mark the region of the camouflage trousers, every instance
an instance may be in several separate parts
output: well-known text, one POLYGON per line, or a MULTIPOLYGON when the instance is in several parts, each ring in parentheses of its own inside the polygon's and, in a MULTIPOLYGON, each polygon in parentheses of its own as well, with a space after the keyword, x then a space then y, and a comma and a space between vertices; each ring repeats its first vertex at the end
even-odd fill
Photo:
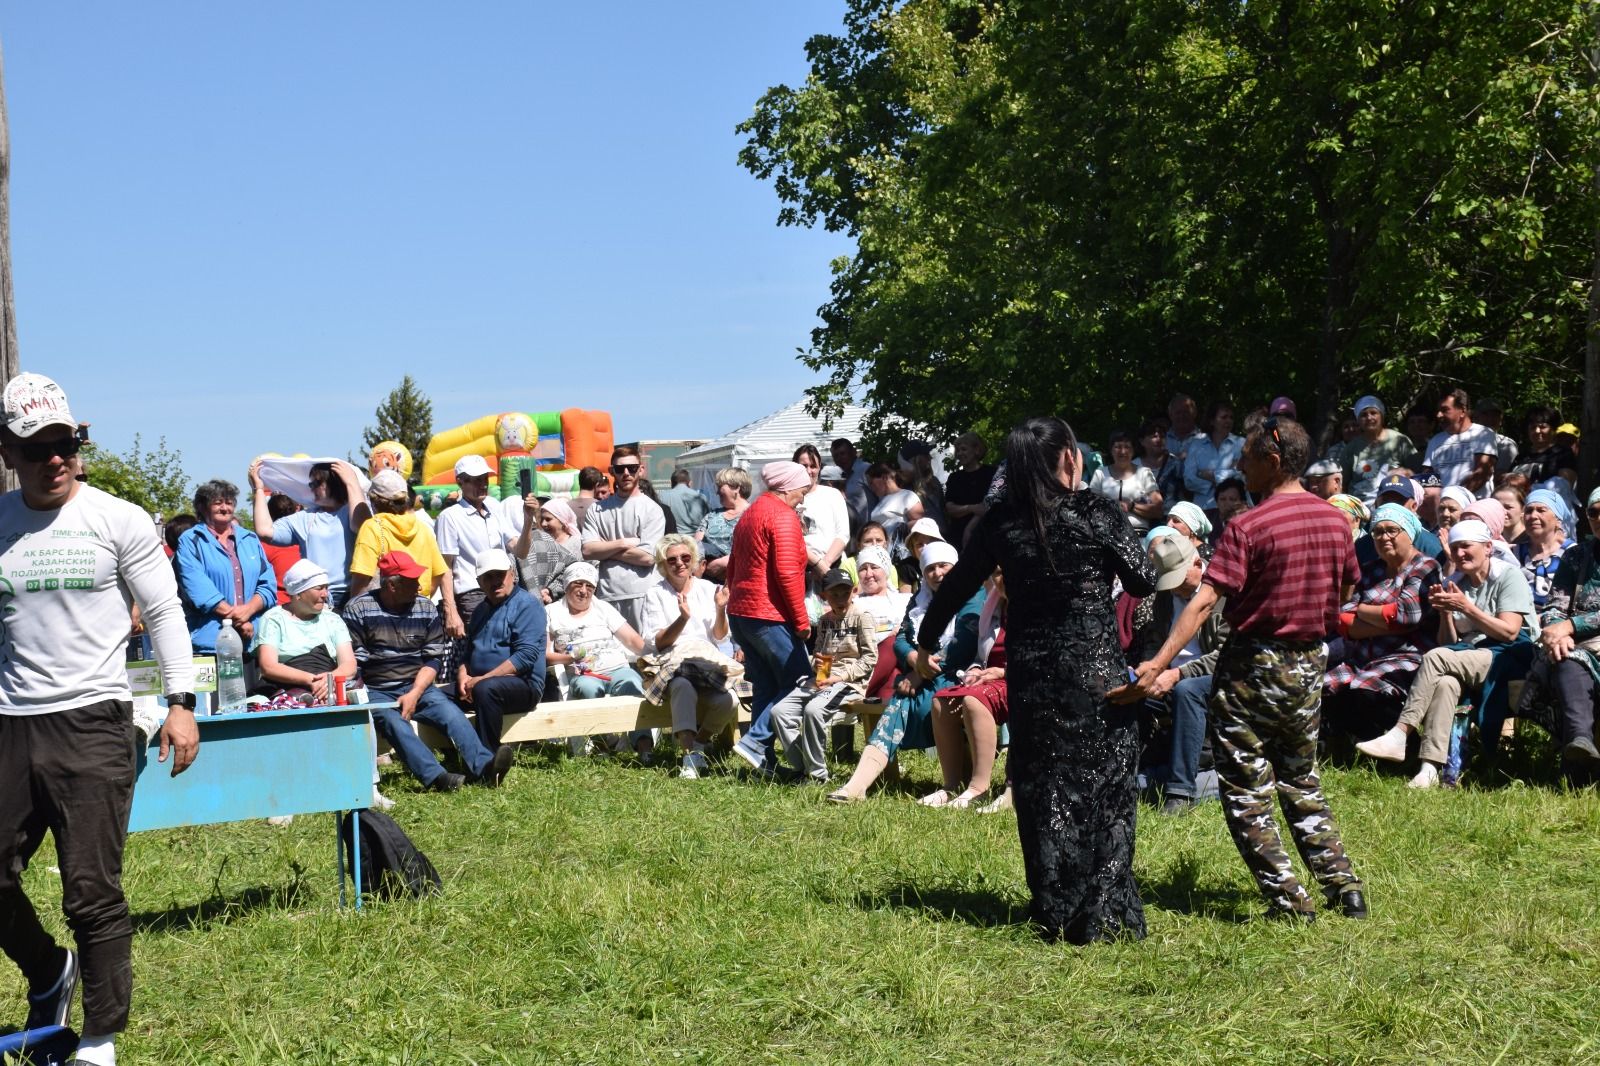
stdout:
POLYGON ((1297 878, 1283 844, 1271 804, 1274 787, 1297 851, 1330 900, 1360 883, 1346 855, 1321 787, 1315 761, 1326 653, 1324 645, 1259 639, 1235 634, 1223 648, 1217 664, 1210 702, 1214 765, 1220 780, 1220 796, 1228 826, 1239 852, 1272 910, 1314 912, 1313 902, 1297 878))

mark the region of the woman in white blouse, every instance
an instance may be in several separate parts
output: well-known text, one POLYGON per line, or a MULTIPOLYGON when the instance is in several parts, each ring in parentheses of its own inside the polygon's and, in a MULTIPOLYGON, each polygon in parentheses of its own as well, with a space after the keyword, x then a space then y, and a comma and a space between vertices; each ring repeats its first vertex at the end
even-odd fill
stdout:
POLYGON ((822 465, 819 449, 807 442, 796 449, 791 460, 806 468, 811 478, 811 486, 797 510, 802 523, 811 577, 819 584, 822 578, 841 558, 850 536, 848 506, 843 493, 834 487, 818 483, 822 465))
POLYGON ((1134 465, 1135 448, 1132 433, 1118 429, 1109 435, 1111 463, 1096 470, 1089 486, 1091 491, 1118 504, 1135 530, 1142 534, 1163 517, 1163 503, 1154 472, 1147 467, 1134 465))
MULTIPOLYGON (((647 591, 643 611, 644 638, 648 650, 666 651, 682 640, 697 639, 714 645, 731 657, 727 612, 728 588, 695 576, 700 567, 700 551, 694 538, 680 534, 669 534, 657 541, 656 560, 661 579, 647 591)), ((680 777, 697 780, 709 767, 704 745, 734 720, 736 705, 733 695, 726 690, 700 691, 685 677, 674 677, 667 690, 675 738, 683 754, 680 777)))

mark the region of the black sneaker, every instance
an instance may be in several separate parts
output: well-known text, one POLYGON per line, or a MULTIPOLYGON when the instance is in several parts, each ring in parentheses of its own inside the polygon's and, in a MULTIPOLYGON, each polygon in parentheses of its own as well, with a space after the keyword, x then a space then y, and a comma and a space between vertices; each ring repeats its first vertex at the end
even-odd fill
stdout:
POLYGON ((1561 756, 1564 767, 1570 772, 1575 771, 1595 770, 1600 767, 1600 751, 1589 737, 1577 737, 1566 744, 1562 749, 1561 756))
POLYGON ((445 772, 431 782, 428 788, 433 791, 446 792, 453 792, 462 788, 466 780, 465 776, 459 773, 445 772))
POLYGON ((1350 889, 1340 893, 1334 903, 1334 907, 1346 917, 1353 919, 1367 919, 1369 911, 1363 893, 1360 889, 1350 889))
POLYGON ((1186 814, 1195 806, 1195 801, 1188 797, 1172 795, 1167 797, 1160 811, 1161 815, 1174 816, 1186 814))
POLYGON ((485 770, 480 780, 486 787, 495 788, 499 787, 512 766, 514 759, 514 751, 508 744, 502 744, 496 750, 490 765, 485 770))
POLYGON ((79 982, 79 961, 76 953, 69 949, 65 949, 66 959, 60 977, 54 986, 38 996, 28 995, 29 1009, 24 1029, 29 1030, 55 1025, 62 1026, 66 1025, 70 1015, 72 1003, 79 982))

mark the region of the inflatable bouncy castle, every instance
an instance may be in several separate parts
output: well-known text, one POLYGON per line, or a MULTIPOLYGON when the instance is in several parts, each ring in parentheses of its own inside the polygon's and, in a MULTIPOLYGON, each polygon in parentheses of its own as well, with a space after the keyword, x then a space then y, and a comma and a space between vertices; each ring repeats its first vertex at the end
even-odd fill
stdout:
POLYGON ((573 408, 555 412, 528 413, 510 412, 489 415, 433 435, 423 458, 419 494, 445 494, 455 491, 454 463, 468 455, 482 455, 491 470, 491 496, 502 498, 518 495, 521 471, 529 469, 533 490, 542 496, 573 497, 578 493, 577 475, 582 466, 608 467, 614 440, 610 413, 573 408))

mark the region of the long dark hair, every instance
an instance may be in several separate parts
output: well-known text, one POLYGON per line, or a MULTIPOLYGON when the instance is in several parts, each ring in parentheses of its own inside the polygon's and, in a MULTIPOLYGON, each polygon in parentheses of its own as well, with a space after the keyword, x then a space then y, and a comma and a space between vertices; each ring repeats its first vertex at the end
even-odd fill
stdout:
POLYGON ((1068 490, 1058 478, 1058 467, 1064 450, 1078 448, 1073 430, 1062 419, 1052 416, 1035 416, 1015 427, 1007 438, 1007 490, 1013 506, 1029 514, 1041 548, 1053 572, 1055 568, 1045 529, 1045 514, 1068 490))

